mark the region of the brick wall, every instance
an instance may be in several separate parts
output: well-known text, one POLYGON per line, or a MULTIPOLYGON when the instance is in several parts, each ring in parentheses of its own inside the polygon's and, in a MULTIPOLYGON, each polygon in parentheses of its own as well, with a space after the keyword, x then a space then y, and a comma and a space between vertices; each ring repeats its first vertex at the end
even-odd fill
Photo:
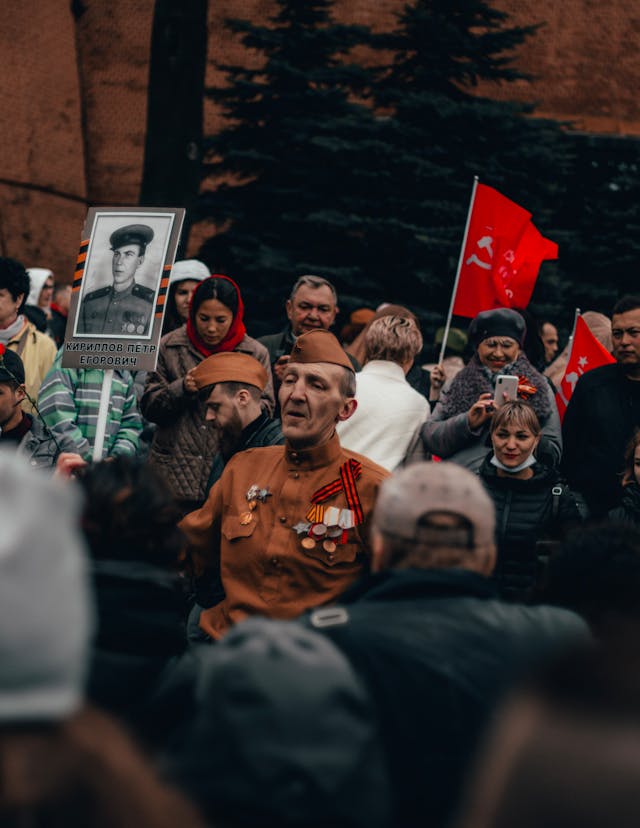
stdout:
MULTIPOLYGON (((146 93, 154 0, 24 0, 20 3, 4 3, 1 34, 3 62, 0 82, 0 253, 17 257, 27 265, 50 265, 60 279, 70 279, 87 204, 137 204, 141 178, 146 118, 146 93)), ((546 21, 546 26, 519 50, 518 66, 538 76, 533 84, 524 83, 480 89, 484 94, 538 101, 540 114, 571 120, 578 129, 604 133, 640 135, 640 100, 636 94, 640 79, 640 8, 626 0, 563 0, 495 0, 497 6, 511 13, 514 24, 546 21)), ((276 8, 273 0, 211 0, 209 16, 209 52, 208 85, 219 79, 214 62, 240 59, 243 52, 222 23, 230 15, 262 21, 276 8)), ((390 26, 405 0, 340 0, 336 17, 345 22, 365 23, 380 29, 390 26)), ((205 108, 205 132, 215 131, 220 119, 215 107, 208 101, 205 108)), ((195 251, 200 239, 196 233, 189 247, 195 251)))

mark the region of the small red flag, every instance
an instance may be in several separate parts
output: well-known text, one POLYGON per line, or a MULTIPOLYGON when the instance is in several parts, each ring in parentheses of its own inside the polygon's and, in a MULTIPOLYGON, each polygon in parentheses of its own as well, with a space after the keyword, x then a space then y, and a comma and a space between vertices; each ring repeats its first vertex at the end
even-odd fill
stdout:
POLYGON ((558 246, 542 236, 531 222, 531 213, 487 185, 477 184, 452 314, 472 318, 482 311, 498 307, 527 307, 531 297, 541 262, 547 259, 557 258, 558 246))
POLYGON ((578 316, 576 324, 570 356, 559 388, 556 395, 556 400, 561 422, 563 418, 579 377, 583 374, 602 365, 614 363, 616 360, 594 336, 581 316, 578 316))

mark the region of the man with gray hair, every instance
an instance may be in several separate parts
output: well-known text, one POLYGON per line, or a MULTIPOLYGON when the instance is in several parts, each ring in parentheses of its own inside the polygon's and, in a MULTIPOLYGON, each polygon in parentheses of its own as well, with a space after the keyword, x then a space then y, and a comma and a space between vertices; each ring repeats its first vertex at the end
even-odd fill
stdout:
MULTIPOLYGON (((287 326, 280 332, 257 339, 265 346, 269 352, 276 395, 293 346, 298 336, 309 331, 319 329, 329 330, 333 324, 339 310, 336 291, 333 285, 325 278, 313 275, 303 275, 295 282, 285 306, 288 322, 287 326)), ((358 361, 348 356, 356 372, 360 367, 358 361)))
POLYGON ((396 826, 445 825, 457 804, 466 771, 480 735, 498 701, 524 671, 560 647, 587 636, 586 625, 574 614, 557 608, 508 604, 498 599, 490 576, 496 560, 494 505, 476 475, 454 463, 418 463, 402 469, 382 484, 372 520, 372 575, 355 584, 342 597, 339 605, 315 610, 307 616, 307 623, 325 633, 345 652, 368 685, 377 710, 391 775, 396 826))

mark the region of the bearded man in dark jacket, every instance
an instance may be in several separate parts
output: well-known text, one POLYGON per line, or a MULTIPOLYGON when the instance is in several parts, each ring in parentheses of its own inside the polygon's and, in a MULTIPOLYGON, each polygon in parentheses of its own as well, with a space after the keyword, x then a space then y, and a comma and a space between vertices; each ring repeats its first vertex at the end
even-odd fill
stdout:
POLYGON ((500 602, 489 577, 496 561, 494 505, 476 475, 453 463, 416 463, 400 471, 383 483, 374 513, 372 575, 353 586, 336 606, 315 610, 307 618, 308 623, 325 633, 345 652, 368 685, 376 708, 390 770, 394 803, 394 826, 447 825, 457 804, 464 778, 479 738, 497 703, 523 672, 554 651, 588 635, 586 625, 574 613, 550 607, 528 607, 500 602))
POLYGON ((206 495, 221 475, 228 461, 238 452, 253 448, 284 444, 284 438, 279 420, 273 420, 261 407, 261 396, 267 384, 267 372, 261 364, 250 355, 236 352, 226 352, 212 355, 201 362, 194 371, 194 380, 199 391, 206 396, 206 421, 220 433, 220 450, 214 458, 206 488, 206 495))

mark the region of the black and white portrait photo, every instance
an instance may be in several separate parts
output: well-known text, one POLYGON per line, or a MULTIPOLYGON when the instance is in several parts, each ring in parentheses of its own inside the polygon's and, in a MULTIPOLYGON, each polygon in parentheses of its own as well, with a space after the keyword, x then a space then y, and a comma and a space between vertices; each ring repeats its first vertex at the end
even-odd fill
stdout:
POLYGON ((158 291, 174 217, 170 214, 138 213, 97 213, 88 250, 74 335, 79 336, 120 337, 145 339, 150 337, 158 291))

